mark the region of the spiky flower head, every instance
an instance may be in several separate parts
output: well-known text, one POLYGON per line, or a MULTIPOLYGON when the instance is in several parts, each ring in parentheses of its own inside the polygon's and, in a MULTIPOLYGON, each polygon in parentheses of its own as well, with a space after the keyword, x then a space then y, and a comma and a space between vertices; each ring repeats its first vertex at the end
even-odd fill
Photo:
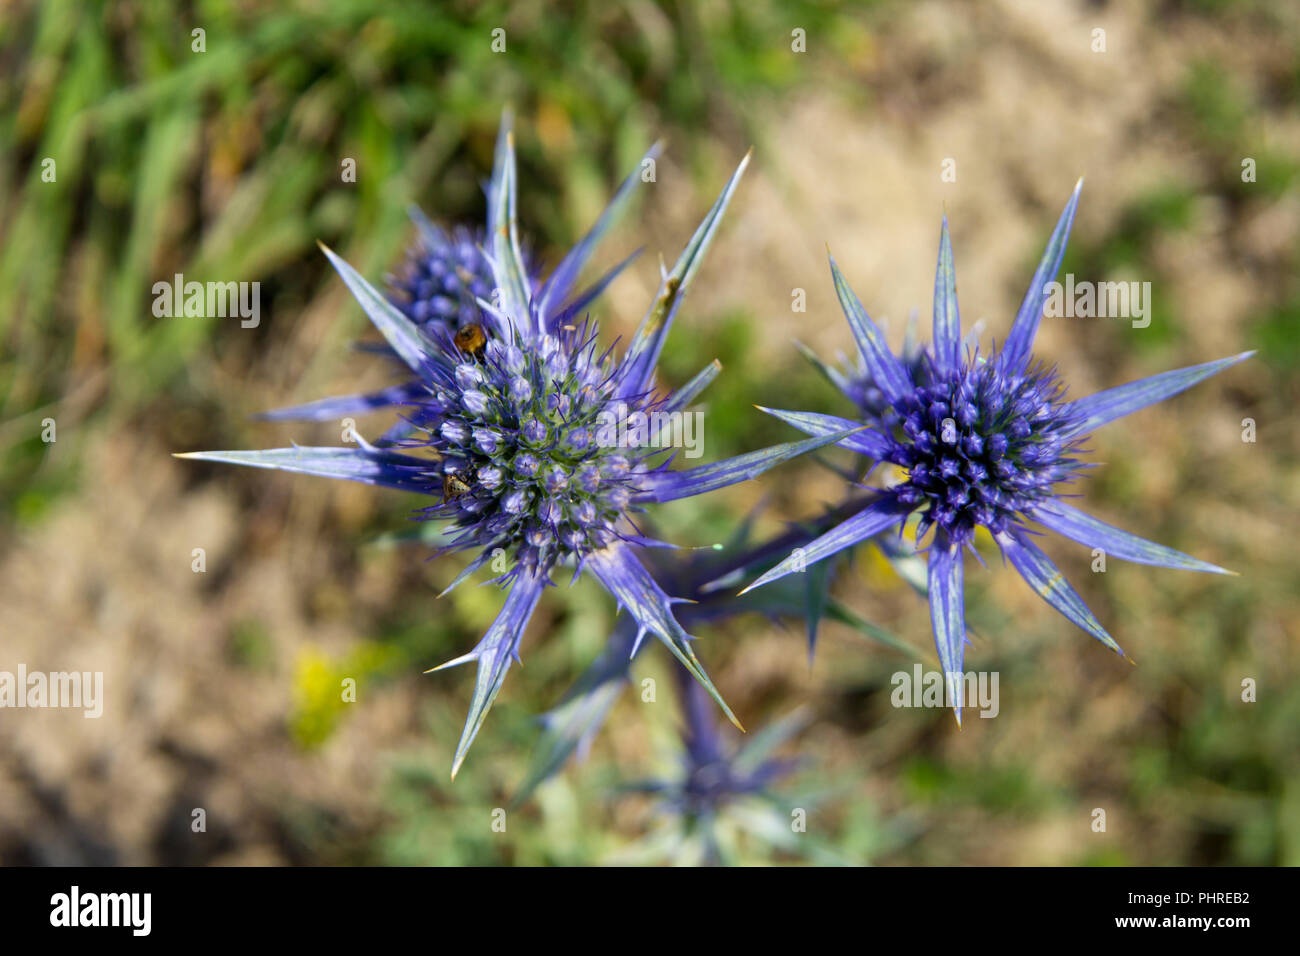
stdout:
MULTIPOLYGON (((878 428, 885 428, 884 419, 891 414, 890 403, 881 387, 874 380, 871 369, 859 353, 852 359, 840 351, 835 364, 825 362, 808 346, 796 341, 795 345, 803 356, 836 388, 846 396, 858 410, 864 421, 878 428)), ((922 366, 928 361, 927 348, 917 339, 918 314, 913 310, 908 316, 902 348, 899 354, 900 362, 913 374, 920 374, 922 366)), ((888 331, 887 321, 881 320, 882 330, 888 331)))
POLYGON ((674 669, 681 706, 679 769, 675 775, 648 779, 625 785, 623 790, 656 796, 667 837, 667 855, 677 861, 721 865, 728 862, 726 830, 736 828, 756 829, 761 840, 789 832, 789 800, 781 800, 772 787, 800 765, 799 759, 772 756, 775 750, 798 733, 807 724, 807 713, 800 710, 767 727, 739 746, 727 739, 714 717, 705 693, 679 668, 674 669))
MULTIPOLYGON (((397 274, 388 276, 387 301, 422 332, 426 345, 453 359, 462 351, 478 355, 495 328, 483 315, 484 304, 499 295, 489 249, 502 209, 489 201, 485 227, 454 226, 449 232, 436 225, 416 206, 408 210, 418 234, 397 274)), ((589 307, 640 252, 632 253, 589 286, 566 300, 597 242, 625 206, 633 191, 629 178, 580 245, 575 248, 540 290, 535 263, 516 234, 512 244, 527 291, 545 293, 538 301, 549 327, 564 327, 589 307)), ((428 391, 426 383, 417 378, 367 394, 328 398, 259 414, 260 419, 270 421, 331 421, 395 406, 415 410, 428 391)), ((503 116, 497 139, 493 173, 485 188, 488 197, 499 194, 504 186, 511 123, 508 110, 503 116)), ((381 437, 386 441, 408 435, 413 427, 404 419, 381 437)), ((403 364, 391 345, 366 351, 378 351, 403 364)), ((657 144, 646 155, 656 156, 657 144)))
POLYGON ((459 225, 447 231, 434 224, 416 208, 409 213, 417 226, 418 240, 408 251, 402 269, 389 279, 390 299, 401 312, 431 336, 441 333, 454 335, 460 328, 477 322, 479 311, 478 300, 490 298, 493 282, 490 264, 483 251, 484 231, 459 225))
POLYGON ((790 443, 691 469, 671 471, 649 413, 683 412, 720 369, 715 361, 679 390, 661 395, 653 379, 663 342, 749 159, 743 160, 670 272, 623 356, 597 351, 595 325, 577 314, 604 284, 568 303, 568 291, 640 176, 629 176, 604 214, 542 284, 531 282, 520 248, 516 218, 516 174, 512 136, 504 122, 489 192, 487 256, 495 283, 491 301, 479 299, 479 334, 472 339, 415 324, 331 250, 324 251, 371 320, 416 378, 382 394, 314 403, 312 408, 361 410, 385 404, 401 404, 405 420, 377 446, 358 437, 356 447, 198 453, 190 457, 339 478, 416 492, 436 499, 422 514, 447 521, 445 550, 473 549, 478 554, 452 586, 491 561, 499 584, 508 591, 501 613, 475 649, 441 667, 474 661, 479 668, 470 713, 453 762, 453 777, 503 683, 528 621, 558 565, 592 573, 637 623, 637 644, 646 633, 657 636, 739 726, 705 673, 671 607, 682 599, 668 596, 636 556, 650 542, 639 533, 634 516, 647 505, 701 494, 750 478, 780 462, 844 436, 837 434, 790 443))
MULTIPOLYGON (((874 501, 751 584, 756 588, 897 526, 919 513, 918 538, 933 529, 928 550, 928 591, 936 643, 945 673, 961 672, 966 633, 963 603, 963 548, 970 547, 975 528, 987 528, 1005 557, 1038 594, 1070 620, 1119 653, 1123 652, 1032 538, 1034 523, 1118 558, 1154 565, 1218 573, 1224 570, 1110 526, 1068 504, 1065 486, 1084 473, 1077 454, 1091 432, 1101 425, 1172 396, 1254 354, 1247 353, 1160 375, 1070 401, 1054 370, 1033 361, 1030 350, 1064 252, 1082 184, 1081 180, 1061 215, 1002 348, 988 355, 962 344, 952 249, 945 215, 941 229, 935 285, 933 340, 918 361, 905 361, 891 352, 882 333, 850 288, 832 257, 830 265, 836 292, 851 327, 870 382, 884 396, 885 407, 858 405, 862 420, 872 426, 839 442, 876 463, 890 463, 903 470, 903 481, 880 490, 874 501)), ((810 434, 825 435, 855 423, 837 416, 768 409, 770 413, 810 434)), ((860 401, 865 389, 858 383, 845 394, 860 401)))
MULTIPOLYGON (((895 650, 913 653, 904 642, 825 593, 827 582, 810 573, 805 581, 788 580, 754 594, 736 595, 733 584, 774 565, 796 546, 805 545, 850 512, 840 507, 764 541, 750 541, 757 512, 751 512, 725 543, 708 548, 660 549, 645 552, 644 559, 655 580, 669 592, 687 600, 676 609, 682 626, 713 625, 744 615, 762 614, 773 622, 804 619, 812 647, 823 615, 841 623, 868 639, 895 650)), ((644 651, 634 618, 619 618, 609 636, 606 646, 554 708, 541 715, 542 732, 529 772, 513 798, 516 805, 526 801, 537 787, 560 771, 572 756, 584 760, 618 697, 633 683, 631 667, 644 651)), ((678 695, 683 707, 698 694, 692 696, 678 695)))
MULTIPOLYGON (((790 833, 791 810, 796 806, 812 813, 829 791, 813 792, 788 779, 804 762, 778 756, 776 752, 807 724, 808 714, 801 708, 739 742, 714 716, 701 686, 680 666, 673 666, 679 719, 670 766, 653 776, 620 786, 621 791, 648 794, 656 799, 655 825, 646 836, 618 852, 612 863, 736 864, 753 858, 746 851, 761 845, 823 864, 852 862, 816 838, 790 833)), ((684 625, 714 624, 744 615, 762 614, 775 622, 808 617, 813 634, 822 614, 887 647, 913 653, 903 642, 826 594, 821 602, 810 597, 807 582, 788 579, 754 594, 737 595, 729 583, 771 566, 794 547, 806 544, 844 515, 841 508, 761 542, 749 541, 755 514, 751 513, 724 545, 708 549, 657 550, 646 555, 657 579, 691 600, 677 612, 684 625)), ((639 653, 635 624, 620 618, 603 650, 557 706, 542 716, 543 731, 528 776, 515 795, 512 805, 519 806, 544 782, 557 774, 573 754, 582 761, 620 694, 632 684, 631 665, 639 653)))

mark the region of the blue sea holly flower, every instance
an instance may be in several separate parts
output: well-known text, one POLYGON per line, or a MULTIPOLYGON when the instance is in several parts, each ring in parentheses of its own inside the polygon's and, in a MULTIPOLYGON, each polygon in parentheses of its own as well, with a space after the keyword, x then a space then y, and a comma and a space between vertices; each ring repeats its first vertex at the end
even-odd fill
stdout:
POLYGON ((452 334, 478 322, 478 300, 490 298, 492 287, 491 267, 482 249, 485 233, 481 230, 459 225, 447 232, 432 222, 418 208, 412 208, 409 213, 417 228, 418 240, 408 252, 401 271, 388 279, 390 302, 433 338, 440 331, 452 334))
MULTIPOLYGON (((696 847, 702 864, 721 865, 729 860, 718 831, 722 821, 756 829, 760 838, 789 833, 788 801, 781 801, 770 787, 800 766, 796 758, 775 758, 772 753, 806 726, 807 712, 797 711, 783 720, 763 728, 740 747, 731 746, 710 714, 707 699, 697 684, 679 668, 674 668, 681 709, 679 773, 666 779, 654 778, 624 785, 621 790, 655 795, 666 822, 668 858, 687 861, 696 847), (732 809, 748 803, 754 812, 728 818, 732 809), (775 826, 771 825, 770 814, 775 809, 775 826)), ((780 842, 797 845, 797 840, 780 842)))
MULTIPOLYGON (((496 233, 499 210, 489 202, 485 228, 453 227, 449 232, 432 223, 417 207, 409 211, 418 235, 397 275, 389 276, 387 300, 439 348, 450 342, 465 351, 476 352, 494 331, 484 322, 480 303, 493 297, 495 285, 491 259, 485 248, 486 238, 496 233)), ((571 295, 576 281, 601 240, 629 202, 641 178, 635 174, 627 178, 590 231, 560 264, 544 286, 537 282, 535 266, 523 245, 518 250, 528 288, 540 294, 548 323, 559 327, 589 307, 640 251, 635 252, 602 275, 594 284, 571 295)), ((424 394, 424 383, 418 378, 370 393, 333 397, 259 414, 258 419, 270 421, 331 421, 393 407, 405 407, 424 394)), ((493 173, 485 189, 488 197, 500 193, 511 143, 511 118, 508 111, 503 114, 496 142, 493 173)), ((409 434, 412 428, 404 420, 383 436, 384 442, 409 434)), ((401 362, 390 346, 364 346, 365 351, 377 351, 401 362)), ((646 159, 657 157, 660 147, 657 143, 646 153, 646 159)))
MULTIPOLYGON (((890 403, 881 387, 875 382, 871 369, 859 352, 855 364, 840 352, 838 358, 843 370, 823 361, 805 344, 795 341, 796 348, 828 381, 848 398, 866 423, 883 430, 889 429, 887 420, 892 414, 890 403)), ((930 360, 927 346, 918 339, 919 315, 915 310, 910 313, 906 324, 903 343, 898 359, 908 374, 914 377, 922 375, 922 366, 930 360)), ((978 343, 984 323, 980 320, 962 337, 963 348, 974 348, 978 343)), ((886 321, 881 320, 879 324, 883 332, 888 332, 886 321)))
MULTIPOLYGON (((811 714, 803 707, 761 728, 740 742, 713 718, 708 701, 698 684, 674 665, 676 697, 680 712, 671 760, 656 774, 618 786, 619 792, 649 795, 655 802, 652 822, 644 836, 618 849, 606 862, 617 865, 646 865, 650 864, 732 866, 774 862, 774 856, 800 858, 819 865, 852 865, 862 861, 834 841, 792 829, 793 818, 818 813, 824 805, 854 786, 816 772, 804 758, 779 756, 779 752, 808 725, 811 714)), ((886 828, 874 842, 881 851, 894 839, 886 828)))
MULTIPOLYGON (((711 548, 648 550, 643 556, 653 577, 665 590, 685 600, 675 613, 682 626, 713 625, 745 614, 761 614, 774 623, 803 618, 808 625, 811 643, 823 615, 886 647, 915 657, 914 651, 891 633, 867 620, 826 593, 812 600, 804 583, 789 579, 763 591, 739 597, 731 585, 775 564, 795 547, 805 544, 849 514, 849 504, 759 543, 749 542, 756 513, 752 511, 725 543, 711 548)), ((643 651, 636 620, 622 616, 615 624, 606 645, 557 705, 538 717, 543 729, 529 773, 512 798, 514 806, 525 802, 540 784, 556 775, 572 757, 584 760, 615 702, 633 681, 631 667, 643 651)))
POLYGON ((559 305, 605 223, 605 216, 539 287, 530 283, 517 238, 514 146, 508 133, 489 199, 489 255, 495 301, 479 300, 484 336, 470 345, 427 333, 328 248, 324 252, 388 344, 416 377, 405 398, 407 434, 382 447, 358 438, 356 446, 195 453, 188 457, 351 480, 424 494, 435 499, 420 515, 445 521, 446 550, 477 553, 451 587, 489 563, 506 595, 503 610, 475 648, 437 669, 475 661, 478 671, 469 715, 453 760, 453 777, 500 689, 542 592, 560 565, 591 573, 637 623, 636 644, 648 633, 661 640, 739 727, 739 723, 706 674, 672 608, 682 600, 665 592, 638 557, 641 548, 663 544, 642 536, 633 518, 649 505, 697 495, 754 477, 776 464, 834 441, 852 430, 777 446, 691 469, 672 470, 655 436, 639 425, 688 408, 721 367, 714 361, 678 391, 660 393, 653 378, 665 337, 749 159, 744 159, 677 261, 621 358, 597 349, 595 324, 559 305))
MULTIPOLYGON (((1170 397, 1252 355, 1248 353, 1158 375, 1071 401, 1054 370, 1032 360, 1031 350, 1051 283, 1059 270, 1082 185, 1081 179, 1057 224, 1002 348, 988 355, 962 344, 953 260, 946 216, 941 229, 934 298, 933 341, 917 363, 896 357, 831 258, 831 277, 871 381, 886 405, 859 407, 868 428, 838 441, 876 463, 889 463, 902 469, 903 480, 880 491, 871 503, 761 576, 747 590, 759 587, 897 526, 900 532, 908 516, 918 514, 917 541, 933 530, 928 549, 928 592, 935 638, 944 672, 961 673, 966 633, 963 596, 963 547, 970 547, 976 528, 987 528, 1005 558, 1040 596, 1071 621, 1118 653, 1123 652, 1035 542, 1033 523, 1112 556, 1140 563, 1222 574, 1223 569, 1110 526, 1068 504, 1062 489, 1086 467, 1076 456, 1091 432, 1102 425, 1170 397)), ((765 409, 808 434, 825 435, 856 424, 853 420, 823 414, 765 409)), ((865 393, 860 384, 844 390, 851 399, 865 393)))

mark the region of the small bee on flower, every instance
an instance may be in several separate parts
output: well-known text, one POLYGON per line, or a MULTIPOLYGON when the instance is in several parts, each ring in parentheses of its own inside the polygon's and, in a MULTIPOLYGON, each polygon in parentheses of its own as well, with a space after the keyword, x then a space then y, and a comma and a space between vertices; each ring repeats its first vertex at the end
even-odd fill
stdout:
POLYGON ((453 338, 455 346, 465 355, 475 358, 480 358, 483 354, 487 341, 486 335, 480 325, 474 322, 470 322, 458 329, 453 338))
POLYGON ((445 472, 442 485, 444 501, 449 502, 469 493, 472 489, 475 476, 470 472, 465 473, 445 472))

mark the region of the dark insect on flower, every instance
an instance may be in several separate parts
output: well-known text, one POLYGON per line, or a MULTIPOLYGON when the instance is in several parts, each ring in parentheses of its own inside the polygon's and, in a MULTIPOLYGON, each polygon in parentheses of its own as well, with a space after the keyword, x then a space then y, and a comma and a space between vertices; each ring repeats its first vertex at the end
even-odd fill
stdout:
POLYGON ((453 777, 499 691, 542 592, 559 566, 590 572, 637 623, 637 644, 648 633, 660 639, 739 727, 739 723, 708 678, 672 608, 682 599, 669 596, 639 561, 639 550, 663 544, 643 537, 634 518, 650 504, 691 497, 753 477, 781 462, 843 437, 852 430, 781 445, 711 464, 674 472, 655 436, 627 426, 631 420, 684 412, 721 368, 714 361, 678 391, 661 394, 654 386, 655 369, 668 331, 747 163, 743 160, 677 261, 621 359, 596 348, 596 325, 575 318, 618 270, 572 301, 567 295, 600 238, 641 177, 628 176, 604 214, 543 283, 533 285, 520 250, 515 213, 516 174, 512 139, 504 121, 489 193, 488 256, 500 304, 478 299, 486 341, 480 361, 466 362, 446 330, 432 335, 405 315, 333 252, 324 250, 352 293, 416 379, 379 394, 315 403, 307 408, 342 414, 399 402, 406 409, 403 421, 379 447, 358 439, 358 448, 293 448, 248 452, 205 452, 191 457, 340 478, 425 494, 442 499, 421 513, 447 522, 445 551, 474 550, 478 555, 450 586, 454 587, 502 553, 513 564, 495 579, 508 591, 501 614, 474 649, 441 667, 476 661, 478 672, 470 713, 453 761, 453 777))
POLYGON ((451 472, 445 472, 443 478, 443 496, 445 501, 451 501, 469 493, 472 489, 475 478, 472 472, 459 473, 451 472))
POLYGON ((466 355, 476 358, 481 357, 488 340, 481 325, 471 322, 462 326, 455 334, 453 341, 457 348, 466 355))
MULTIPOLYGON (((1084 466, 1076 456, 1090 433, 1101 425, 1172 396, 1250 356, 1251 352, 1151 377, 1071 402, 1053 369, 1032 362, 1030 350, 1042 316, 1049 285, 1058 272, 1078 200, 1081 180, 1060 218, 1002 349, 990 355, 962 345, 951 244, 945 216, 941 230, 935 287, 933 343, 909 361, 895 356, 831 258, 832 280, 860 351, 870 388, 859 382, 843 390, 857 401, 867 428, 838 442, 875 462, 897 465, 905 477, 851 517, 754 581, 752 590, 897 526, 918 513, 917 539, 933 529, 928 551, 928 592, 937 647, 945 673, 961 672, 965 640, 962 549, 970 546, 976 528, 987 528, 1005 557, 1037 593, 1062 614, 1118 653, 1122 651, 1046 555, 1033 542, 1032 522, 1115 557, 1140 563, 1223 574, 1220 568, 1110 526, 1068 504, 1061 486, 1079 476, 1084 466), (873 390, 879 391, 880 403, 862 401, 873 390)), ((856 423, 833 415, 764 409, 809 434, 825 435, 856 423)))

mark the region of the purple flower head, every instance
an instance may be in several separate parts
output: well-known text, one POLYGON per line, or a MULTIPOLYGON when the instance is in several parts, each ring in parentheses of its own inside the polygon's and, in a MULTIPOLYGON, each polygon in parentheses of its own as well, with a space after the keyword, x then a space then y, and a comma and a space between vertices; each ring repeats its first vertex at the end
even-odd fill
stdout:
MULTIPOLYGON (((1058 273, 1082 184, 1081 180, 1060 217, 1003 347, 989 356, 962 344, 953 259, 946 216, 942 225, 935 285, 933 342, 909 361, 894 354, 831 258, 834 285, 859 349, 866 375, 843 389, 869 427, 837 442, 877 463, 888 462, 904 470, 902 482, 881 490, 872 502, 758 578, 749 588, 756 588, 902 525, 912 513, 919 515, 917 539, 933 530, 928 549, 928 592, 936 643, 945 673, 961 672, 965 638, 962 548, 970 547, 975 528, 987 528, 1005 557, 1038 594, 1063 615, 1120 654, 1121 650, 1046 555, 1033 542, 1032 522, 1113 556, 1141 563, 1216 573, 1224 570, 1107 525, 1067 504, 1062 486, 1083 473, 1076 454, 1091 432, 1101 425, 1172 396, 1254 354, 1248 353, 1162 374, 1076 400, 1069 400, 1054 371, 1032 361, 1030 351, 1052 282, 1058 273), (870 402, 863 380, 879 391, 883 406, 870 402)), ((832 415, 768 409, 775 416, 812 435, 827 435, 855 423, 832 415)))
POLYGON ((389 278, 390 300, 400 311, 432 337, 438 333, 453 334, 462 327, 477 322, 479 313, 478 300, 490 297, 492 286, 491 268, 482 250, 484 238, 483 230, 457 226, 449 233, 434 224, 417 209, 412 207, 410 214, 417 227, 419 238, 407 255, 406 263, 400 275, 389 278))
MULTIPOLYGON (((839 508, 760 543, 749 542, 755 513, 751 513, 725 544, 709 549, 655 549, 644 554, 653 577, 672 593, 689 600, 677 610, 677 618, 687 627, 716 624, 745 614, 761 614, 774 621, 805 618, 812 641, 822 613, 895 651, 913 654, 911 648, 889 632, 864 619, 824 591, 815 596, 808 593, 816 574, 806 575, 807 581, 788 579, 758 593, 737 596, 733 585, 782 559, 793 547, 805 544, 843 518, 846 508, 839 508)), ((529 774, 512 799, 515 806, 525 801, 541 783, 558 773, 572 756, 584 759, 615 701, 632 682, 631 664, 646 650, 635 619, 619 618, 604 649, 556 706, 541 716, 543 730, 529 774)), ((720 729, 700 712, 699 685, 680 689, 679 700, 686 715, 683 732, 697 740, 696 752, 728 750, 717 736, 720 729)), ((733 783, 757 769, 748 759, 730 777, 733 783)), ((686 801, 675 805, 684 810, 686 801)))
MULTIPOLYGON (((679 772, 624 785, 623 790, 655 795, 664 821, 652 843, 657 847, 666 836, 675 838, 666 847, 670 859, 679 862, 697 862, 707 865, 726 865, 736 862, 724 832, 740 824, 765 841, 787 829, 791 804, 805 803, 810 794, 782 800, 773 786, 794 772, 801 765, 800 759, 775 757, 772 752, 798 734, 807 724, 808 712, 799 710, 768 726, 743 743, 728 739, 727 731, 714 720, 703 691, 679 668, 675 668, 676 687, 681 710, 679 772)), ((797 847, 774 841, 775 845, 795 852, 797 847)))
POLYGON ((251 452, 205 452, 190 457, 339 478, 411 491, 436 499, 421 515, 445 521, 445 551, 470 551, 476 555, 451 587, 488 564, 507 593, 502 611, 476 648, 435 670, 473 661, 479 668, 470 713, 453 761, 454 776, 500 689, 542 592, 560 566, 591 573, 637 624, 636 642, 653 633, 739 726, 708 678, 672 608, 682 600, 668 595, 637 556, 651 542, 639 532, 635 516, 649 505, 694 496, 754 477, 776 464, 841 438, 856 427, 676 472, 652 437, 637 448, 610 447, 591 438, 610 417, 685 410, 720 369, 714 361, 677 392, 656 392, 653 375, 667 334, 749 159, 743 160, 672 269, 623 355, 598 349, 596 325, 577 315, 610 278, 570 302, 569 289, 641 177, 630 175, 604 213, 543 283, 531 282, 519 246, 515 210, 516 173, 512 138, 504 121, 489 192, 487 259, 492 269, 493 301, 479 300, 484 338, 470 350, 415 323, 330 250, 325 253, 392 350, 416 378, 383 394, 313 404, 341 415, 399 400, 407 408, 403 422, 377 445, 359 439, 355 447, 281 449, 251 452), (577 481, 558 481, 559 474, 579 476, 577 481), (473 363, 480 374, 467 374, 463 366, 473 363))
POLYGON ((670 807, 691 821, 710 818, 733 801, 765 792, 770 783, 794 770, 795 762, 791 760, 761 759, 748 762, 736 759, 743 755, 729 745, 707 706, 708 701, 695 684, 684 677, 680 669, 676 669, 678 693, 682 695, 683 727, 682 777, 658 789, 664 794, 670 807))
MULTIPOLYGON (((489 204, 486 228, 470 229, 459 225, 449 233, 432 223, 417 207, 409 211, 419 235, 400 276, 388 276, 388 302, 419 328, 427 344, 446 355, 460 355, 464 346, 492 336, 497 327, 483 312, 497 287, 492 264, 490 238, 497 233, 496 208, 489 204)), ((547 284, 544 306, 550 323, 560 325, 585 310, 638 254, 634 253, 599 278, 593 285, 566 299, 599 238, 621 211, 631 193, 626 182, 598 223, 547 284)), ((260 414, 259 419, 275 421, 331 421, 396 405, 415 413, 428 410, 425 384, 418 378, 371 393, 325 399, 260 414)), ((510 133, 509 113, 504 114, 497 140, 493 175, 486 188, 489 195, 499 192, 505 177, 510 133)), ((512 244, 522 278, 531 293, 539 288, 534 262, 515 236, 512 244)), ((525 362, 519 348, 510 342, 505 364, 517 377, 525 362)), ((512 384, 517 400, 526 400, 530 382, 518 376, 512 384)), ((410 427, 405 420, 383 437, 387 439, 409 434, 410 427)), ((402 361, 389 342, 388 347, 365 348, 402 361)), ((460 381, 461 390, 473 387, 460 381)), ((460 375, 469 374, 462 364, 460 375)))
MULTIPOLYGON (((848 397, 865 421, 882 430, 886 430, 896 422, 896 418, 884 393, 874 380, 871 369, 859 353, 855 362, 846 357, 842 352, 838 354, 838 366, 823 362, 810 348, 796 341, 796 346, 801 353, 831 384, 848 397)), ((909 316, 905 328, 905 336, 899 360, 912 374, 919 374, 923 364, 929 360, 928 351, 917 339, 918 314, 914 311, 909 316)), ((973 344, 978 338, 976 329, 966 338, 973 344)), ((882 329, 887 329, 887 324, 882 320, 882 329)))

